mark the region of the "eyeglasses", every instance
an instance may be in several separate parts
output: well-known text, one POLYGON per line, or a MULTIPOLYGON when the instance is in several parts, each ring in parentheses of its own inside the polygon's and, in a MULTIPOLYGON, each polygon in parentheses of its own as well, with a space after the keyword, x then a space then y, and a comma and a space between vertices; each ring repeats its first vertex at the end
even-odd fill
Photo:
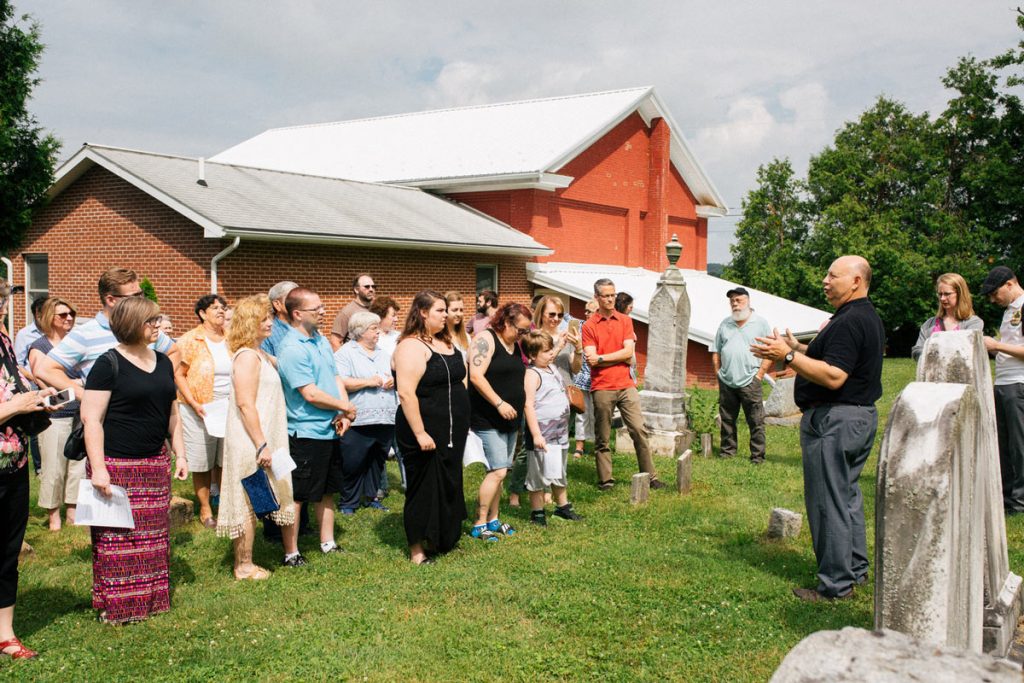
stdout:
POLYGON ((955 296, 956 292, 937 292, 938 299, 939 298, 945 298, 955 296))
POLYGON ((560 320, 564 318, 564 313, 554 313, 550 312, 545 314, 548 318, 560 320))
POLYGON ((311 308, 297 309, 297 310, 305 312, 323 313, 327 311, 324 305, 316 308, 311 308))
POLYGON ((62 319, 73 318, 77 317, 75 312, 65 312, 63 313, 57 313, 56 316, 62 319))
POLYGON ((361 285, 361 288, 366 289, 375 289, 375 285, 373 284, 369 284, 371 285, 361 285))
POLYGON ((110 294, 108 295, 117 298, 142 297, 146 295, 140 288, 140 290, 131 294, 110 294))
POLYGON ((525 328, 519 328, 517 327, 516 329, 518 337, 526 334, 530 332, 530 328, 529 327, 525 328))
POLYGON ((159 315, 146 320, 144 324, 149 326, 154 327, 158 326, 162 320, 162 316, 159 315))

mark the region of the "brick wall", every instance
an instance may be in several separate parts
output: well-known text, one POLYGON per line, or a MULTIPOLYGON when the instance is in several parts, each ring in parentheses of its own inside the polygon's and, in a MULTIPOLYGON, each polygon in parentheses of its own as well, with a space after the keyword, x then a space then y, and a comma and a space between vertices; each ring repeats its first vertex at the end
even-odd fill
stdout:
MULTIPOLYGON (((50 293, 62 295, 76 306, 81 319, 95 315, 100 306, 96 287, 99 274, 111 266, 126 266, 149 278, 154 284, 163 311, 173 316, 176 334, 193 327, 196 321, 192 308, 196 299, 209 291, 209 260, 231 241, 204 239, 202 228, 98 166, 89 171, 38 214, 21 250, 12 253, 15 284, 24 284, 24 254, 48 254, 50 293)), ((243 239, 239 248, 220 261, 218 270, 219 290, 230 301, 262 291, 281 280, 290 279, 319 291, 331 317, 352 298, 351 280, 358 271, 372 272, 378 285, 378 294, 391 296, 406 308, 414 293, 425 288, 461 290, 471 301, 475 292, 475 266, 479 263, 498 263, 501 299, 528 302, 533 288, 525 280, 525 258, 438 252, 407 249, 397 250, 260 242, 243 239)), ((25 324, 24 301, 18 296, 13 307, 15 331, 25 324)))

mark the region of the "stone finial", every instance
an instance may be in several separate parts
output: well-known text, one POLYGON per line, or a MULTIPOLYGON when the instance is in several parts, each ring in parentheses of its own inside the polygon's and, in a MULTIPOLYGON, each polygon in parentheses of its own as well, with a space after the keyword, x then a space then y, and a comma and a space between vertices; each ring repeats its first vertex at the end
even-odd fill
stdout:
POLYGON ((673 233, 672 238, 665 246, 668 261, 671 268, 675 268, 683 249, 683 245, 678 240, 677 234, 673 233))

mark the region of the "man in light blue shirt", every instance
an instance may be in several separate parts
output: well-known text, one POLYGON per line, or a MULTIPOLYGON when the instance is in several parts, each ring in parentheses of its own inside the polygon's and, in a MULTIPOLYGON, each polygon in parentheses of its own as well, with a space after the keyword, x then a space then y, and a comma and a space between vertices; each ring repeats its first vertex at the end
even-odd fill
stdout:
POLYGON ((761 361, 751 353, 750 347, 756 338, 771 336, 772 330, 767 321, 753 312, 747 290, 741 286, 727 291, 732 313, 721 322, 715 338, 712 359, 718 380, 721 429, 721 457, 736 456, 737 446, 736 422, 742 406, 750 432, 750 458, 752 463, 759 464, 765 462, 766 446, 762 392, 762 379, 772 364, 770 360, 761 361))
MULTIPOLYGON (((341 376, 337 374, 331 344, 318 330, 324 321, 326 310, 317 294, 309 289, 297 287, 290 291, 285 299, 285 308, 292 328, 277 346, 278 371, 282 381, 286 403, 290 454, 296 464, 292 477, 296 519, 304 502, 314 504, 319 526, 321 549, 324 554, 341 552, 334 539, 334 507, 333 494, 340 492, 343 482, 339 436, 347 430, 355 418, 356 410, 348 399, 341 376)), ((298 527, 294 524, 283 529, 284 565, 292 568, 307 563, 297 548, 298 527)))

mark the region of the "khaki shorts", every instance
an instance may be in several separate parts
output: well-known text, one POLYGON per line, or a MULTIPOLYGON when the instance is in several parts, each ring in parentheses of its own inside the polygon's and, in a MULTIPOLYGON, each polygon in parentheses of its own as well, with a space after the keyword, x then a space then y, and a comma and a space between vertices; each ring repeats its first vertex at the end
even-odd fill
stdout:
POLYGON ((547 486, 563 488, 567 488, 567 459, 568 445, 563 445, 561 449, 561 459, 560 476, 555 479, 544 478, 544 451, 527 450, 527 473, 525 481, 525 486, 528 491, 542 491, 547 486))
POLYGON ((223 459, 223 439, 211 436, 207 432, 203 421, 188 404, 179 403, 179 414, 181 420, 186 459, 190 473, 204 473, 222 465, 223 459))

